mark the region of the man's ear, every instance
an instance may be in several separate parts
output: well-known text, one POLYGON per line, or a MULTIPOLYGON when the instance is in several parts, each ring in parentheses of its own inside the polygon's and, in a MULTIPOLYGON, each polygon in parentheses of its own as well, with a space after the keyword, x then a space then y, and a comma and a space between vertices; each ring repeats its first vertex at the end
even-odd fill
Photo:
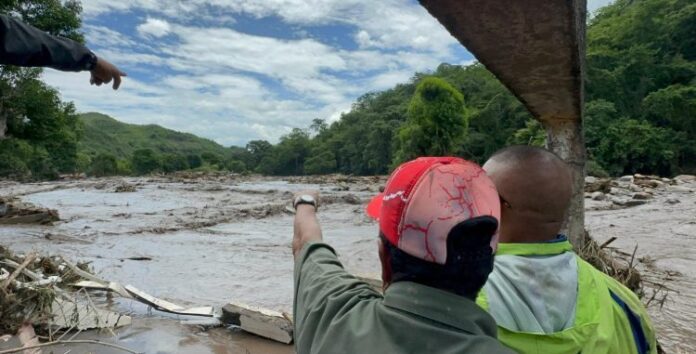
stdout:
POLYGON ((378 240, 378 252, 382 267, 382 285, 384 292, 390 284, 392 279, 392 274, 390 258, 386 245, 384 244, 384 240, 380 237, 378 240))

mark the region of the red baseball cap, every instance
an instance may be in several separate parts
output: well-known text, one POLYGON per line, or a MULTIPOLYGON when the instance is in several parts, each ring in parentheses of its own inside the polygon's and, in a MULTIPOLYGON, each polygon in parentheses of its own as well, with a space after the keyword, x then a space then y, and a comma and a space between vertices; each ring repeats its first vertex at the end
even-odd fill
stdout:
MULTIPOLYGON (((389 242, 403 251, 415 257, 440 264, 445 264, 447 259, 447 238, 451 229, 461 222, 481 216, 491 216, 500 221, 500 201, 496 188, 480 166, 472 162, 454 157, 423 157, 404 163, 394 170, 386 184, 384 192, 374 197, 365 210, 370 217, 379 220, 380 230, 389 242)), ((493 251, 497 249, 498 237, 497 230, 490 240, 493 251)))

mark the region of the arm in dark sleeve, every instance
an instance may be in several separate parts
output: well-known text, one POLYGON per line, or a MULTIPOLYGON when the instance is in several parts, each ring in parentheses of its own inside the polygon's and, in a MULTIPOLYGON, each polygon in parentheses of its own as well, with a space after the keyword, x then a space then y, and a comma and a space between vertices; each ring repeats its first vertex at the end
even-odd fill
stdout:
POLYGON ((95 59, 94 55, 83 45, 70 39, 53 36, 34 27, 23 23, 9 16, 0 15, 0 64, 30 67, 51 67, 59 70, 70 71, 78 71, 87 70, 89 65, 95 59))

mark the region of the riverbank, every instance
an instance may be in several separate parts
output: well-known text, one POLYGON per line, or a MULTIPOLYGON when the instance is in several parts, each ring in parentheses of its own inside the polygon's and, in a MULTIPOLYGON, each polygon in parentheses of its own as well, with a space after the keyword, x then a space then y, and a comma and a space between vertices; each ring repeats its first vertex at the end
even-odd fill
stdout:
MULTIPOLYGON (((24 184, 0 182, 0 196, 14 196, 25 202, 57 210, 61 220, 51 225, 7 225, 0 227, 0 243, 20 253, 34 250, 51 254, 61 254, 75 261, 88 261, 99 277, 136 287, 156 296, 187 306, 220 305, 233 301, 291 313, 292 289, 292 258, 291 253, 292 215, 285 210, 294 191, 319 188, 325 201, 319 215, 327 242, 334 246, 348 269, 353 273, 379 275, 375 237, 378 226, 363 214, 364 205, 384 182, 384 177, 302 177, 279 179, 265 177, 218 175, 180 175, 162 177, 93 179, 24 184)), ((641 186, 634 175, 632 181, 611 180, 603 200, 595 200, 590 191, 587 200, 587 228, 600 244, 614 237, 618 238, 610 246, 621 252, 632 253, 637 244, 636 263, 651 287, 661 284, 671 290, 661 310, 656 302, 649 308, 668 353, 678 349, 696 351, 690 339, 696 335, 694 327, 696 295, 696 257, 689 252, 696 244, 696 181, 669 181, 655 187, 641 186), (618 201, 642 200, 639 206, 615 203, 613 197, 618 201), (634 199, 634 193, 651 193, 648 198, 634 199)), ((133 317, 133 325, 116 331, 116 336, 86 333, 81 336, 94 336, 145 352, 222 353, 291 353, 293 348, 192 319, 150 311, 143 305, 129 301, 112 301, 108 307, 133 317)))

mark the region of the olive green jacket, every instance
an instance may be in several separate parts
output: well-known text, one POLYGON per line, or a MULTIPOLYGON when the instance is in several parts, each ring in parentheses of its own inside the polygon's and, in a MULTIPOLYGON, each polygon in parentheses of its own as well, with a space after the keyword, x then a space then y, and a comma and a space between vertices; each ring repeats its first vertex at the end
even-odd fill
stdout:
POLYGON ((324 243, 311 243, 305 246, 296 260, 295 271, 295 295, 294 300, 295 344, 297 353, 513 353, 496 341, 496 326, 492 318, 472 301, 452 293, 411 282, 397 282, 388 287, 384 295, 345 271, 332 248, 324 243))

